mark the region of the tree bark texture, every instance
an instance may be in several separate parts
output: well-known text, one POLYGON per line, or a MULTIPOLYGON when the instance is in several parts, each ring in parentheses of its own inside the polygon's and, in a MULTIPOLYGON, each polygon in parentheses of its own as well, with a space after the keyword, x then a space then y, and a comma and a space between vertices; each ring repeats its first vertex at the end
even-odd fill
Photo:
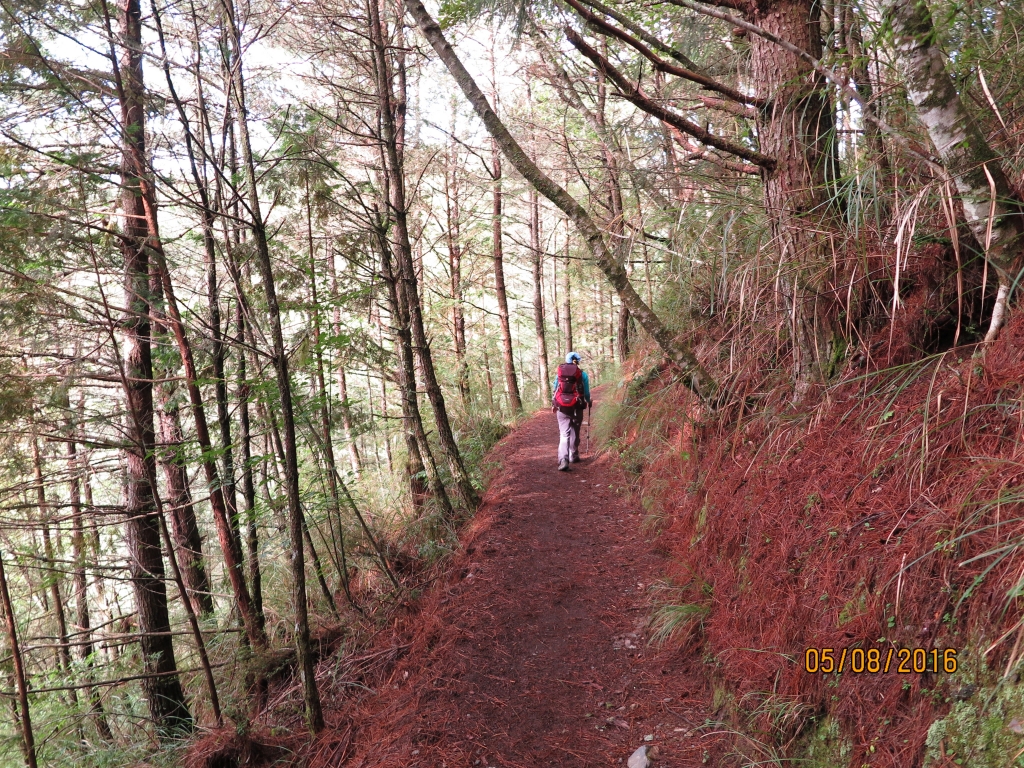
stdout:
MULTIPOLYGON (((151 263, 151 303, 163 298, 166 309, 156 314, 161 328, 169 324, 172 330, 184 370, 187 390, 196 429, 196 438, 202 452, 201 462, 210 496, 210 503, 221 549, 237 606, 241 615, 249 643, 259 648, 266 644, 261 622, 256 619, 245 579, 241 543, 233 503, 229 505, 214 456, 205 407, 199 387, 197 366, 181 315, 159 233, 155 195, 151 186, 147 186, 142 202, 149 239, 146 245, 151 263)), ((192 166, 193 176, 203 202, 204 222, 203 227, 205 252, 208 268, 213 256, 213 221, 205 186, 201 181, 195 161, 190 135, 186 129, 186 145, 192 166)), ((168 72, 168 86, 176 102, 177 96, 168 72)), ((155 13, 160 38, 163 45, 162 28, 159 24, 159 15, 155 13)), ((179 116, 187 126, 183 108, 179 107, 179 116)), ((226 399, 226 388, 220 392, 226 399)), ((234 493, 233 479, 230 490, 234 493)), ((219 309, 215 314, 219 322, 219 309)))
POLYGON ((349 458, 349 463, 353 474, 358 476, 362 470, 362 462, 357 442, 354 434, 351 403, 349 399, 347 380, 344 361, 338 363, 337 377, 340 403, 339 408, 341 412, 343 435, 346 441, 349 458))
POLYGON ((493 394, 494 384, 490 365, 489 356, 486 347, 483 351, 483 363, 485 382, 485 389, 488 405, 489 413, 495 414, 495 404, 493 394))
MULTIPOLYGON (((316 283, 316 269, 308 181, 307 182, 307 230, 310 262, 311 314, 315 363, 316 390, 320 401, 319 407, 322 433, 321 442, 327 466, 327 478, 330 494, 335 506, 335 514, 340 516, 340 505, 337 481, 338 473, 334 450, 331 419, 321 341, 320 311, 316 283)), ((328 588, 319 557, 313 556, 317 577, 329 608, 336 618, 340 618, 333 594, 328 588)), ((311 553, 315 552, 307 525, 307 538, 310 545, 311 553)), ((347 575, 339 571, 340 578, 344 582, 347 575)))
MULTIPOLYGON (((830 202, 826 194, 827 184, 835 178, 835 156, 832 144, 834 118, 824 78, 802 58, 757 35, 751 35, 752 82, 756 83, 765 104, 761 111, 759 132, 762 152, 775 159, 774 169, 763 174, 765 206, 775 247, 784 266, 785 297, 792 320, 797 398, 803 398, 809 389, 829 375, 828 364, 838 336, 838 306, 833 291, 836 279, 827 233, 834 228, 830 202)), ((820 17, 816 0, 776 0, 755 5, 749 14, 751 22, 784 39, 818 59, 821 55, 820 17)))
POLYGON ((396 275, 391 258, 391 246, 382 232, 379 237, 383 276, 387 286, 394 330, 394 344, 398 360, 398 384, 402 402, 403 418, 408 454, 407 469, 414 507, 418 509, 422 507, 427 495, 423 480, 425 476, 431 492, 443 512, 452 514, 451 504, 444 485, 439 476, 422 421, 417 394, 415 367, 408 300, 400 294, 402 283, 396 275))
POLYGON ((573 319, 572 315, 571 292, 570 259, 569 253, 570 247, 569 221, 566 221, 566 238, 563 252, 561 273, 562 283, 562 291, 561 319, 563 330, 563 337, 565 349, 561 350, 563 355, 574 350, 573 319))
POLYGON ((618 315, 618 333, 616 338, 617 346, 616 350, 620 364, 625 362, 629 355, 631 350, 630 339, 630 327, 632 320, 628 308, 624 305, 620 305, 618 315))
MULTIPOLYGON (((450 293, 452 306, 451 313, 454 348, 456 359, 456 379, 463 411, 468 413, 470 396, 469 377, 469 370, 466 358, 466 327, 463 303, 462 272, 462 257, 460 192, 457 149, 453 138, 449 143, 448 152, 448 169, 445 176, 446 189, 447 242, 449 258, 450 293)), ((452 135, 454 138, 455 130, 453 115, 452 135)))
POLYGON ((139 626, 141 651, 147 676, 141 685, 159 736, 168 738, 192 729, 193 721, 179 680, 170 630, 159 524, 154 496, 155 446, 150 315, 151 302, 149 250, 151 246, 145 198, 153 193, 148 181, 145 142, 145 99, 142 62, 141 15, 139 0, 125 0, 120 18, 122 57, 117 70, 123 144, 121 170, 123 224, 121 246, 124 262, 126 314, 122 323, 129 446, 125 450, 125 532, 129 554, 129 572, 134 594, 139 626))
MULTIPOLYGON (((262 575, 259 560, 259 539, 256 515, 256 498, 252 451, 252 433, 249 409, 251 390, 247 376, 247 353, 243 346, 239 351, 236 374, 239 423, 239 440, 242 456, 243 499, 245 503, 247 551, 247 573, 254 618, 260 634, 265 633, 265 616, 263 610, 262 587, 262 575)), ((241 302, 237 302, 235 310, 236 316, 237 339, 241 346, 247 341, 252 343, 241 302)))
POLYGON ((451 278, 452 316, 454 349, 457 369, 457 384, 464 411, 468 410, 470 397, 469 370, 467 359, 466 332, 465 313, 462 305, 461 270, 461 254, 457 246, 449 251, 449 263, 451 278))
POLYGON ((184 369, 186 385, 196 429, 196 438, 202 453, 201 462, 210 495, 210 503, 227 572, 249 642, 258 648, 266 644, 265 635, 254 611, 245 578, 242 548, 237 525, 232 525, 232 514, 228 507, 215 458, 204 404, 198 383, 197 366, 179 309, 169 271, 157 232, 156 212, 154 203, 149 210, 149 227, 153 239, 150 248, 166 304, 166 319, 172 328, 184 369))
MULTIPOLYGON (((199 200, 202 228, 207 288, 207 300, 210 313, 209 324, 212 334, 212 358, 217 416, 221 440, 222 470, 211 475, 210 467, 203 466, 213 494, 214 515, 217 520, 222 516, 219 507, 224 506, 231 547, 226 558, 229 563, 241 563, 241 535, 239 525, 227 385, 225 374, 226 347, 221 326, 220 301, 216 261, 215 221, 223 199, 220 175, 216 175, 215 205, 211 200, 208 186, 196 155, 196 142, 204 146, 203 132, 211 134, 201 71, 201 57, 195 60, 194 70, 199 117, 200 133, 196 139, 183 102, 178 95, 171 73, 158 5, 153 4, 153 15, 159 39, 166 82, 184 131, 185 147, 192 177, 199 200)), ((175 336, 181 349, 187 377, 192 355, 186 348, 184 331, 179 318, 175 326, 175 336)), ((231 581, 236 593, 239 584, 245 586, 241 566, 228 566, 234 570, 231 581)), ((203 410, 197 388, 190 386, 189 391, 194 410, 203 410)), ((240 610, 245 621, 250 615, 247 592, 241 598, 240 610)), ((232 244, 229 237, 225 237, 229 268, 237 274, 232 259, 232 244)), ((171 289, 165 286, 173 315, 177 314, 171 289)), ((197 426, 201 443, 208 428, 197 426)), ((155 233, 155 210, 151 215, 151 230, 155 233)), ((254 622, 249 621, 250 641, 255 640, 251 633, 254 622)), ((256 621, 257 628, 262 634, 262 622, 256 621)), ((232 143, 231 160, 234 167, 234 148, 232 143)), ((230 126, 230 103, 226 115, 230 126)), ((203 452, 208 452, 208 446, 202 445, 203 452)), ((205 154, 202 162, 205 170, 205 154)))
POLYGON ((221 467, 218 475, 222 483, 221 488, 233 537, 239 544, 240 549, 241 538, 240 521, 238 511, 230 412, 225 368, 227 349, 223 337, 224 332, 221 326, 220 302, 216 264, 211 253, 207 253, 207 297, 210 314, 209 322, 212 335, 212 362, 215 391, 217 418, 220 436, 221 467))
MULTIPOLYGON (((875 86, 868 67, 869 58, 864 50, 860 22, 853 4, 848 0, 839 0, 841 26, 837 31, 843 37, 857 89, 863 99, 862 108, 873 115, 877 114, 878 106, 875 102, 875 86)), ((865 119, 863 123, 864 134, 871 157, 876 166, 878 178, 876 184, 880 193, 888 187, 891 170, 882 135, 876 119, 865 119)), ((879 194, 878 198, 885 198, 884 194, 879 194)))
MULTIPOLYGON (((59 644, 57 656, 58 668, 66 675, 70 675, 71 657, 64 598, 61 587, 63 579, 61 573, 56 570, 56 556, 51 535, 51 511, 47 500, 43 475, 42 458, 37 437, 33 436, 32 444, 33 454, 33 463, 39 520, 44 546, 44 557, 50 572, 45 581, 49 586, 55 622, 57 627, 59 644)), ((72 688, 70 692, 73 703, 77 703, 77 695, 72 688)))
MULTIPOLYGON (((626 268, 628 275, 631 271, 629 264, 629 245, 625 232, 625 216, 618 160, 607 141, 603 145, 602 159, 607 178, 610 219, 608 225, 608 230, 613 239, 612 249, 626 268)), ((625 361, 629 354, 629 328, 631 316, 628 308, 623 302, 620 307, 618 337, 614 335, 614 317, 610 315, 609 321, 612 326, 609 337, 610 345, 615 338, 620 363, 625 361)), ((606 131, 606 84, 604 76, 600 74, 598 82, 598 99, 595 117, 598 124, 606 131)), ((601 52, 607 57, 606 43, 601 52)), ((614 346, 609 352, 614 353, 614 346)))
MULTIPOLYGON (((382 375, 379 379, 381 395, 381 414, 386 418, 389 413, 389 403, 387 385, 387 379, 382 375)), ((384 438, 385 456, 389 473, 394 473, 394 462, 390 434, 385 431, 384 438)), ((372 387, 369 378, 369 371, 367 371, 367 389, 370 413, 372 418, 372 387)))

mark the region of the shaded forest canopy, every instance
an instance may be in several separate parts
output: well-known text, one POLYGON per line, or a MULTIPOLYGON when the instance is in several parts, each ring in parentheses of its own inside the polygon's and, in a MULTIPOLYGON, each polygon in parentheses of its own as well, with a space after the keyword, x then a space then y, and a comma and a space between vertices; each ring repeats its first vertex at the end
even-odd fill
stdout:
MULTIPOLYGON (((972 385, 1010 418, 1020 413, 1017 298, 1024 260, 1023 13, 1019 3, 879 0, 556 1, 541 3, 253 0, 0 3, 0 699, 0 764, 123 763, 229 723, 240 733, 298 711, 312 735, 324 729, 325 658, 346 656, 428 585, 430 568, 458 548, 457 528, 478 506, 489 449, 528 412, 549 404, 555 368, 569 350, 580 351, 593 382, 629 380, 614 437, 628 466, 639 446, 651 453, 633 466, 640 491, 683 511, 667 528, 683 542, 701 535, 700 517, 728 483, 707 474, 725 454, 768 457, 793 423, 824 445, 823 427, 866 442, 865 456, 889 439, 876 427, 923 417, 905 477, 891 492, 926 495, 936 444, 957 467, 1019 466, 1019 427, 1004 440, 971 442, 969 429, 996 429, 968 409, 972 385), (641 439, 644 397, 674 414, 651 432, 695 460, 677 467, 641 439), (859 402, 872 417, 851 428, 836 402, 859 402), (941 421, 942 406, 964 395, 960 426, 941 421), (667 483, 650 491, 653 466, 667 483)), ((988 595, 970 625, 991 642, 1016 622, 1017 580, 988 595)), ((821 690, 791 692, 804 702, 772 737, 787 748, 831 711, 821 690)), ((1018 476, 998 469, 978 480, 1000 503, 977 512, 1016 520, 1018 476)), ((933 710, 905 728, 909 748, 891 759, 919 762, 933 710)), ((720 565, 739 555, 726 530, 707 532, 720 565)), ((864 722, 840 707, 835 716, 845 739, 864 722)), ((722 626, 708 613, 709 644, 722 626)), ((1017 550, 998 550, 1007 569, 1017 550)))

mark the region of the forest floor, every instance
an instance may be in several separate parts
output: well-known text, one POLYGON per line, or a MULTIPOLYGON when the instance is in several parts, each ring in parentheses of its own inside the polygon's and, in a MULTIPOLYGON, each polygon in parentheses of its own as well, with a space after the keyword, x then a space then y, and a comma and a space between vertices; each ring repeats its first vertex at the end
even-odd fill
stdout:
POLYGON ((463 533, 463 550, 445 578, 420 599, 420 608, 390 640, 408 645, 408 651, 352 710, 353 750, 345 765, 360 768, 430 768, 624 765, 641 744, 648 746, 652 766, 697 766, 707 761, 724 736, 709 720, 710 688, 701 674, 699 657, 650 645, 648 625, 666 560, 643 530, 643 513, 622 494, 627 482, 611 454, 593 448, 571 472, 556 471, 557 430, 553 414, 540 411, 501 442, 490 456, 499 464, 477 515, 463 533))

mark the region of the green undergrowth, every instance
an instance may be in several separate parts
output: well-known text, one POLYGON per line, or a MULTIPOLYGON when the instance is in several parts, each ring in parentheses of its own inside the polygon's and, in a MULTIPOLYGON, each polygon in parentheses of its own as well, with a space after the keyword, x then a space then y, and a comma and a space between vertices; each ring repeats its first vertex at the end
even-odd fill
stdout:
MULTIPOLYGON (((674 381, 665 388, 648 391, 649 386, 659 378, 659 367, 652 365, 640 371, 627 381, 620 381, 610 388, 610 395, 599 402, 594 414, 594 435, 598 443, 612 450, 617 454, 620 464, 631 478, 636 479, 657 459, 674 450, 682 463, 692 459, 684 446, 675 447, 672 441, 675 434, 686 419, 672 399, 666 396, 666 390, 675 394, 679 383, 674 381)), ((630 488, 635 500, 645 512, 644 528, 650 532, 659 531, 666 517, 664 502, 668 486, 668 478, 646 476, 643 483, 635 482, 630 488)))
POLYGON ((927 733, 924 766, 948 765, 950 761, 957 765, 987 768, 1024 767, 1024 688, 1013 671, 1006 677, 1002 671, 989 670, 980 658, 976 664, 968 664, 963 667, 968 670, 975 668, 979 671, 955 675, 949 686, 952 695, 951 708, 946 716, 933 722, 927 733))
MULTIPOLYGON (((1024 687, 1014 674, 1004 679, 1001 673, 987 669, 981 659, 969 658, 960 668, 966 671, 950 676, 936 692, 950 706, 948 714, 930 724, 925 742, 924 768, 953 765, 983 768, 1024 768, 1024 687)), ((849 765, 852 750, 850 739, 843 735, 838 720, 829 714, 819 718, 813 718, 786 758, 768 764, 793 764, 809 768, 832 768, 849 765)))
POLYGON ((835 718, 825 717, 819 722, 815 722, 806 737, 803 738, 797 750, 805 756, 801 759, 795 760, 794 763, 805 768, 834 768, 848 764, 851 751, 851 747, 848 741, 842 736, 839 724, 835 718))
MULTIPOLYGON (((175 642, 177 662, 199 728, 192 734, 159 743, 137 724, 146 722, 147 706, 137 682, 100 687, 113 738, 109 743, 98 739, 82 693, 74 703, 59 695, 35 694, 32 711, 41 765, 85 765, 100 768, 141 765, 163 768, 184 764, 205 765, 212 739, 300 739, 291 746, 301 750, 300 735, 289 724, 301 722, 302 704, 293 680, 295 658, 284 497, 268 493, 257 496, 264 612, 268 639, 268 649, 255 653, 242 642, 242 633, 233 629, 229 589, 222 571, 215 570, 216 613, 201 622, 227 729, 211 736, 212 715, 191 636, 181 631, 175 642), (267 728, 253 720, 252 679, 263 678, 269 683, 268 709, 258 718, 267 728)), ((405 459, 395 439, 392 473, 385 466, 365 467, 360 477, 349 471, 338 472, 343 491, 340 511, 326 485, 316 480, 315 456, 304 456, 302 500, 306 520, 321 563, 323 577, 338 607, 335 615, 320 587, 311 558, 307 556, 307 592, 314 645, 321 654, 321 695, 328 699, 352 684, 352 662, 377 632, 420 596, 444 562, 459 550, 459 526, 471 518, 475 510, 457 509, 455 519, 446 518, 431 499, 414 509, 401 471, 405 459), (350 607, 341 581, 343 548, 353 598, 358 608, 350 607), (387 575, 389 569, 401 583, 396 590, 387 575)), ((499 464, 489 451, 518 424, 485 414, 472 414, 455 428, 466 469, 481 491, 499 464)), ((137 645, 126 642, 115 665, 107 665, 103 677, 133 679, 143 668, 137 645)), ((23 765, 20 734, 9 720, 0 729, 0 768, 23 765)), ((435 445, 438 468, 448 489, 455 487, 435 445)), ((180 627, 184 620, 180 603, 171 602, 172 624, 180 627)), ((75 660, 71 675, 85 680, 90 673, 75 660)), ((294 755, 286 749, 277 765, 290 765, 294 755)), ((62 681, 55 679, 36 684, 56 687, 62 681)), ((0 676, 7 674, 0 659, 0 676)))
POLYGON ((514 429, 522 419, 509 422, 490 415, 484 415, 470 420, 459 434, 459 446, 467 466, 473 474, 474 478, 481 487, 496 465, 498 457, 487 457, 491 449, 514 429))

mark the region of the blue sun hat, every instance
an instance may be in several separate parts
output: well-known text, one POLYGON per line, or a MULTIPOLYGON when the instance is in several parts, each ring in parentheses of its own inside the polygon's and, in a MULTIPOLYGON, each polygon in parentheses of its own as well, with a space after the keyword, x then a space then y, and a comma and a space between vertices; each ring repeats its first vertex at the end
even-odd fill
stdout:
POLYGON ((566 363, 577 363, 581 360, 581 356, 575 352, 570 352, 565 356, 566 363))

